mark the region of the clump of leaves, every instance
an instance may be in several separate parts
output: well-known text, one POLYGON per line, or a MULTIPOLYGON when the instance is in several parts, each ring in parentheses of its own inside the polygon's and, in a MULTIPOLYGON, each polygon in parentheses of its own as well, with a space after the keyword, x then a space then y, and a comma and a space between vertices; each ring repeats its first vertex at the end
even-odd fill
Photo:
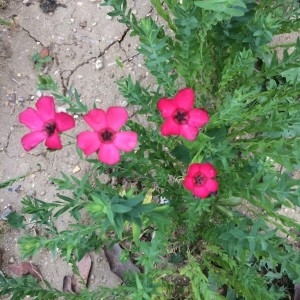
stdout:
POLYGON ((40 71, 45 68, 47 64, 49 64, 52 60, 53 58, 50 56, 49 51, 47 48, 45 48, 40 51, 35 51, 31 58, 31 59, 33 62, 36 69, 36 70, 40 71))
POLYGON ((0 17, 0 25, 10 26, 12 23, 11 21, 5 19, 0 17))
MULTIPOLYGON (((25 257, 32 256, 42 248, 60 252, 68 262, 76 263, 89 251, 112 242, 125 242, 130 245, 123 255, 135 254, 135 260, 142 272, 136 273, 120 288, 111 290, 111 294, 131 299, 170 299, 176 290, 178 299, 281 299, 288 297, 286 288, 278 284, 288 278, 289 282, 300 282, 300 259, 298 251, 284 238, 287 234, 296 240, 300 227, 296 220, 282 213, 284 208, 300 208, 299 182, 291 175, 300 165, 299 96, 300 40, 285 47, 282 59, 269 44, 275 35, 300 29, 300 10, 298 1, 213 0, 209 1, 173 0, 150 0, 153 6, 164 21, 160 23, 150 16, 138 19, 127 5, 127 0, 105 0, 103 4, 112 6, 111 14, 129 27, 140 42, 138 50, 145 57, 145 65, 156 80, 157 88, 144 87, 129 76, 118 81, 120 92, 132 104, 136 106, 139 114, 144 114, 148 122, 157 126, 147 126, 131 121, 128 126, 139 134, 139 148, 133 153, 126 153, 122 162, 112 168, 100 164, 98 160, 88 160, 93 166, 92 172, 106 173, 110 176, 126 178, 130 182, 142 182, 142 190, 125 190, 120 186, 110 186, 96 179, 92 185, 88 172, 81 180, 65 174, 55 182, 60 190, 68 190, 72 195, 58 194, 59 201, 46 203, 38 199, 23 200, 25 212, 34 214, 41 224, 50 227, 51 236, 24 236, 20 241, 20 249, 25 257), (193 88, 197 96, 196 105, 208 109, 211 120, 194 142, 173 138, 162 138, 157 128, 162 121, 157 109, 157 99, 164 97, 173 97, 179 89, 186 86, 193 88), (196 199, 182 187, 182 180, 190 163, 211 162, 218 171, 219 192, 204 200, 196 199), (48 223, 68 211, 76 222, 61 233, 48 223), (91 223, 81 223, 81 211, 90 215, 91 223), (179 289, 176 279, 183 282, 179 289), (242 203, 242 209, 234 208, 242 203)), ((80 100, 77 93, 71 97, 59 95, 59 99, 68 103, 73 111, 84 112, 88 109, 80 100)), ((42 82, 44 87, 56 88, 48 77, 42 82)))

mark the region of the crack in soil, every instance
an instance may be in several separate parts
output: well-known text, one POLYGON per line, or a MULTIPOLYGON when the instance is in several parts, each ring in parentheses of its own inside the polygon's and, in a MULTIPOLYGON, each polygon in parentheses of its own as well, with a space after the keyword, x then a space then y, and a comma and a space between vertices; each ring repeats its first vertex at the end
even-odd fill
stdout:
POLYGON ((6 143, 5 144, 3 148, 3 152, 10 158, 12 158, 15 156, 10 156, 8 153, 7 149, 9 145, 10 137, 11 139, 12 132, 14 128, 12 128, 7 135, 6 143))
POLYGON ((44 48, 46 46, 39 40, 31 34, 29 30, 21 26, 20 27, 21 29, 27 33, 29 37, 33 39, 36 43, 40 43, 44 48))
MULTIPOLYGON (((69 84, 71 76, 75 73, 78 69, 86 64, 90 63, 91 60, 96 59, 103 57, 108 50, 117 43, 120 45, 124 40, 126 36, 130 29, 131 28, 127 27, 120 38, 114 41, 104 48, 104 50, 100 52, 98 56, 93 56, 79 64, 73 69, 71 70, 65 70, 60 73, 61 81, 62 79, 63 94, 66 94, 69 84), (70 74, 65 78, 63 78, 63 73, 65 73, 66 72, 70 72, 70 74)), ((121 45, 120 47, 122 49, 121 45)))

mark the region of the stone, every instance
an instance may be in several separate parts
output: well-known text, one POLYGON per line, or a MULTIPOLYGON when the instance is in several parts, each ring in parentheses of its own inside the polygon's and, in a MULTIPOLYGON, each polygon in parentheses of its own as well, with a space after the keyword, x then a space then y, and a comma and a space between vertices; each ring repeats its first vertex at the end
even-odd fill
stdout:
POLYGON ((121 106, 123 107, 127 107, 128 105, 128 101, 125 100, 121 102, 121 106))
POLYGON ((95 69, 98 70, 102 69, 103 67, 103 63, 101 59, 97 59, 95 63, 95 69))
POLYGON ((72 172, 73 174, 78 173, 81 169, 78 165, 76 166, 75 167, 72 172))

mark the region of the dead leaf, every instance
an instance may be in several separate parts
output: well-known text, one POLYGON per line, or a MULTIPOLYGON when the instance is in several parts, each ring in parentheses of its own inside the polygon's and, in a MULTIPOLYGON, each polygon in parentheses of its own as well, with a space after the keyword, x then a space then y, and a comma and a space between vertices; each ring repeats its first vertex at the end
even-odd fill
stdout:
POLYGON ((73 291, 78 294, 79 293, 81 288, 85 286, 87 286, 88 282, 89 275, 92 263, 92 261, 90 255, 86 254, 77 264, 78 269, 80 276, 76 275, 73 275, 72 278, 72 285, 71 283, 72 289, 73 291))
POLYGON ((0 270, 2 268, 3 260, 3 255, 4 251, 0 248, 0 270))
POLYGON ((300 284, 295 284, 294 289, 294 300, 300 300, 300 284))
POLYGON ((11 273, 12 273, 17 276, 21 276, 29 274, 36 278, 39 281, 43 280, 41 273, 38 267, 35 265, 31 263, 27 262, 22 262, 17 264, 17 263, 9 265, 8 267, 11 273))
POLYGON ((72 276, 71 276, 67 275, 69 276, 64 276, 63 283, 63 290, 64 292, 68 292, 73 293, 72 288, 72 276))
POLYGON ((134 265, 131 261, 123 262, 122 263, 121 258, 122 248, 116 243, 111 248, 109 247, 104 247, 104 251, 110 267, 111 271, 121 278, 124 281, 124 277, 127 272, 140 272, 139 268, 134 265))
POLYGON ((49 49, 47 48, 43 48, 42 51, 41 49, 39 53, 40 57, 44 58, 48 56, 49 56, 49 49))
POLYGON ((88 278, 90 272, 92 261, 91 262, 91 258, 87 253, 77 264, 77 265, 79 272, 80 276, 84 281, 86 285, 88 278))

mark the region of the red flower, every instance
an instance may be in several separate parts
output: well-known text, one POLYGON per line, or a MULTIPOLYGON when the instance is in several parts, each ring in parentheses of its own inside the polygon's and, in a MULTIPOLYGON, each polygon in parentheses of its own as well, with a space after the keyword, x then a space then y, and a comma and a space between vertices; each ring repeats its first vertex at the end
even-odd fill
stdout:
POLYGON ((187 139, 192 141, 195 140, 199 132, 199 129, 206 124, 209 120, 209 116, 207 112, 203 109, 193 108, 194 102, 194 94, 193 90, 189 88, 186 88, 179 91, 176 96, 172 99, 163 98, 159 100, 157 106, 161 113, 164 118, 166 119, 161 128, 161 134, 165 136, 172 135, 180 135, 187 139))
POLYGON ((189 166, 188 173, 184 180, 184 185, 186 189, 192 191, 193 195, 202 198, 206 198, 212 193, 217 192, 218 188, 218 182, 213 178, 217 176, 217 172, 213 165, 209 163, 194 163, 189 166))
POLYGON ((36 110, 32 108, 28 108, 21 112, 19 116, 19 122, 23 124, 32 131, 22 137, 21 142, 23 146, 26 151, 30 151, 43 141, 45 140, 45 145, 50 149, 61 149, 62 145, 61 140, 59 135, 61 132, 69 130, 75 126, 75 122, 73 117, 64 112, 56 113, 55 106, 53 97, 47 96, 41 96, 35 105, 36 106, 36 110))
POLYGON ((80 149, 82 149, 86 156, 98 151, 98 159, 102 162, 110 165, 118 163, 120 160, 120 150, 127 152, 132 151, 137 145, 137 139, 138 137, 136 132, 130 131, 120 132, 121 127, 125 124, 128 118, 128 113, 123 107, 110 107, 106 112, 101 109, 94 109, 90 111, 85 115, 83 117, 85 121, 94 131, 84 131, 77 135, 77 144, 80 149))

